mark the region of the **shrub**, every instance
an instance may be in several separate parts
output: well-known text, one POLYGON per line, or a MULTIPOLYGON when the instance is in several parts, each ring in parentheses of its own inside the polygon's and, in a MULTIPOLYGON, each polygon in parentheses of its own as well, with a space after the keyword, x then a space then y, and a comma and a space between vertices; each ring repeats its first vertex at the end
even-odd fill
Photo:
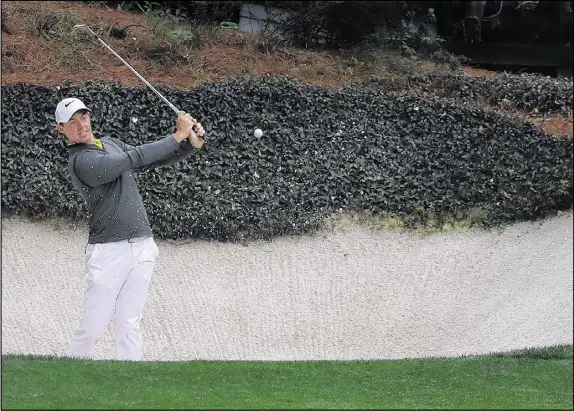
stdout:
POLYGON ((467 101, 484 101, 493 106, 498 106, 504 102, 509 103, 518 109, 536 114, 557 114, 572 116, 573 104, 573 84, 571 79, 546 77, 538 75, 524 73, 519 75, 506 73, 496 77, 470 77, 463 73, 459 75, 432 73, 434 74, 412 74, 408 76, 408 83, 423 90, 467 101))
MULTIPOLYGON (((451 219, 471 220, 487 228, 513 222, 539 219, 572 207, 572 139, 550 137, 529 124, 511 120, 454 99, 430 98, 423 100, 378 89, 349 86, 337 92, 296 83, 288 78, 237 80, 200 86, 183 92, 160 88, 171 102, 195 115, 207 129, 206 148, 172 167, 136 174, 153 229, 158 237, 211 239, 231 241, 311 232, 323 226, 325 219, 338 211, 390 215, 404 222, 405 227, 415 227, 430 219, 438 228, 451 219), (256 126, 266 132, 260 140, 252 136, 256 126)), ((148 143, 174 130, 175 115, 145 88, 108 84, 64 85, 59 91, 52 87, 15 85, 2 87, 2 212, 37 216, 66 216, 79 221, 86 219, 83 203, 67 176, 65 144, 54 132, 53 110, 62 96, 80 96, 94 111, 94 130, 98 136, 112 135, 132 144, 148 143)))

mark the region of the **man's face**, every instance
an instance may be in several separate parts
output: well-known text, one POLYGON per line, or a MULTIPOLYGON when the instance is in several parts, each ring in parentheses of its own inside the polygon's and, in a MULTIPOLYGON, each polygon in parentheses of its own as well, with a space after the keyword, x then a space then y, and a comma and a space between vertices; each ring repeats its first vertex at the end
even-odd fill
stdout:
POLYGON ((73 115, 67 123, 57 125, 57 130, 66 136, 71 143, 91 143, 94 139, 92 132, 90 116, 89 112, 85 110, 80 110, 73 115))

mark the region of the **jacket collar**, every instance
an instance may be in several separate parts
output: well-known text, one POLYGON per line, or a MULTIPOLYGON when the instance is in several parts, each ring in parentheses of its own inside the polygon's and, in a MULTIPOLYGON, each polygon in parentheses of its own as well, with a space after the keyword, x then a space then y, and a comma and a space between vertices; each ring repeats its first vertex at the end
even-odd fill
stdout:
POLYGON ((103 148, 103 144, 101 140, 100 139, 96 139, 94 143, 95 144, 81 143, 77 143, 69 144, 67 145, 67 149, 71 151, 75 151, 81 149, 91 149, 102 150, 103 148))

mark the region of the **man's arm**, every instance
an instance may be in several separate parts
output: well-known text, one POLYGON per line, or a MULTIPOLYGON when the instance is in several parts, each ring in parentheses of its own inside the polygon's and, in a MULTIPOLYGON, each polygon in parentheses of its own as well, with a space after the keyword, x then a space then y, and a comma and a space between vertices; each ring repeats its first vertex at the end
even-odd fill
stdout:
MULTIPOLYGON (((183 142, 178 144, 172 151, 168 153, 162 158, 149 164, 148 164, 138 168, 143 171, 171 165, 176 163, 190 156, 193 152, 194 148, 188 140, 186 140, 183 142)), ((127 152, 134 149, 135 147, 119 140, 114 138, 114 142, 125 152, 127 152)))
MULTIPOLYGON (((192 130, 192 126, 198 123, 187 113, 179 112, 176 126, 177 130, 173 134, 153 143, 145 144, 137 147, 125 145, 127 150, 122 153, 112 155, 103 150, 87 150, 76 157, 73 164, 74 170, 79 179, 89 186, 93 187, 105 184, 117 178, 124 172, 148 166, 165 158, 171 153, 178 152, 181 142, 189 136, 193 136, 194 143, 198 136, 192 130)), ((180 157, 176 156, 172 161, 178 161, 180 157)))
POLYGON ((136 147, 132 146, 128 146, 128 150, 119 154, 110 154, 102 150, 87 150, 78 155, 74 164, 74 171, 80 180, 91 187, 95 187, 112 181, 125 172, 141 168, 157 162, 178 149, 179 144, 175 137, 170 135, 156 142, 146 144, 136 147))
MULTIPOLYGON (((140 167, 141 171, 172 165, 190 156, 196 147, 198 149, 203 146, 204 142, 201 137, 205 132, 202 126, 188 114, 182 112, 178 115, 177 130, 173 135, 179 143, 177 147, 165 156, 158 160, 140 167), (196 127, 198 132, 196 133, 192 126, 196 127)), ((124 152, 134 149, 134 147, 117 139, 113 139, 124 152)))

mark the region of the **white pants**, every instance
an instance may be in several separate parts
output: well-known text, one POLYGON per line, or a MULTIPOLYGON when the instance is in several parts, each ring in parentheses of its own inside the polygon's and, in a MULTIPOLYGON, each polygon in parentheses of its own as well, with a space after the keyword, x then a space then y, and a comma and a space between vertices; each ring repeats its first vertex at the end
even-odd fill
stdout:
POLYGON ((83 312, 80 322, 72 338, 68 353, 69 357, 89 358, 109 323, 115 304, 115 346, 116 360, 140 361, 142 353, 142 343, 140 323, 145 302, 147 297, 153 269, 159 250, 152 236, 101 244, 87 244, 85 256, 85 274, 87 283, 84 297, 83 312))

